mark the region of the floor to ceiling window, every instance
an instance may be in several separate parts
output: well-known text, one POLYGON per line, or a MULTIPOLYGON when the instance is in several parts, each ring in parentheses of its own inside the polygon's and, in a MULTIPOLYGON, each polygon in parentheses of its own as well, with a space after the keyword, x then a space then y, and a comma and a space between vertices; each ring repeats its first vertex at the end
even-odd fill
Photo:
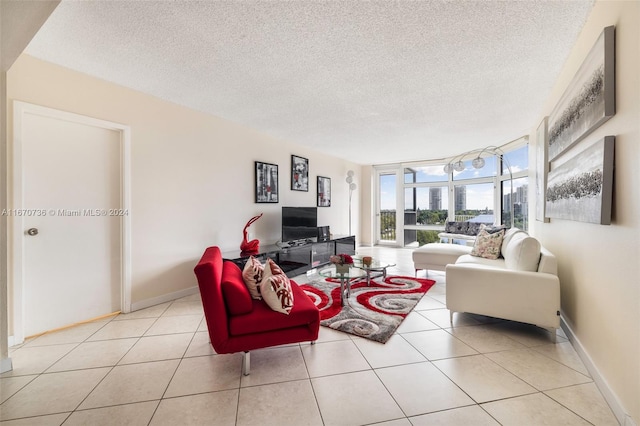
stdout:
POLYGON ((438 233, 443 227, 447 220, 449 205, 449 195, 448 176, 443 170, 441 164, 432 166, 404 167, 404 228, 403 233, 404 245, 421 245, 431 242, 438 241, 438 233))
POLYGON ((500 223, 510 227, 512 211, 514 215, 514 226, 528 230, 528 144, 525 137, 518 141, 502 148, 505 156, 483 156, 485 164, 480 168, 471 167, 473 159, 463 159, 465 170, 445 173, 444 169, 445 163, 429 161, 376 167, 378 184, 377 198, 377 242, 405 246, 416 246, 439 241, 438 233, 443 231, 447 221, 471 221, 485 223, 500 223), (404 181, 397 182, 401 172, 404 181))

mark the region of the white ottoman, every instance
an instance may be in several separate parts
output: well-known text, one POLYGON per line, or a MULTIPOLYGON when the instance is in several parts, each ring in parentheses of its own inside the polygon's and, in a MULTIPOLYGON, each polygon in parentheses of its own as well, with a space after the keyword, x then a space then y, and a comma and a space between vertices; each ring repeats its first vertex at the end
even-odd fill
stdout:
POLYGON ((446 265, 455 263, 459 256, 471 253, 473 247, 456 244, 440 243, 428 243, 416 249, 412 252, 412 257, 416 275, 418 270, 436 270, 445 271, 446 265))

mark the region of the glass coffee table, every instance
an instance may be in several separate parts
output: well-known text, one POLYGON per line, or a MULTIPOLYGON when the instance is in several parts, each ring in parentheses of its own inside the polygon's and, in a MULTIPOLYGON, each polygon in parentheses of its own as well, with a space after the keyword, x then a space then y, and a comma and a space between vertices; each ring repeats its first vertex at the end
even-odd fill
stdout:
POLYGON ((370 286, 371 278, 379 276, 386 278, 387 272, 387 268, 396 266, 396 263, 390 263, 382 261, 372 258, 371 262, 368 266, 363 263, 363 256, 359 256, 354 258, 354 267, 355 267, 364 271, 366 276, 366 280, 367 286, 370 286), (378 275, 372 276, 372 273, 378 273, 378 275))
POLYGON ((334 278, 340 280, 340 293, 342 306, 344 306, 345 297, 350 297, 351 289, 351 282, 364 277, 368 275, 366 271, 359 267, 355 266, 351 266, 348 270, 348 272, 342 273, 337 272, 335 265, 331 265, 318 271, 319 275, 326 278, 334 278))

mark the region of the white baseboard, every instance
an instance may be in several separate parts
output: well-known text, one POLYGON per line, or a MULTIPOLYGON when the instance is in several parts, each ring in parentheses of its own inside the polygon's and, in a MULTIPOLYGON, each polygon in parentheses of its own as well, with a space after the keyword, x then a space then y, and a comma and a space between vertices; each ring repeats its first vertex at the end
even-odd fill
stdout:
MULTIPOLYGON (((170 293, 160 296, 136 302, 131 304, 131 312, 143 309, 163 303, 172 301, 177 299, 195 294, 199 292, 199 288, 196 286, 186 289, 170 293)), ((24 342, 17 342, 14 336, 8 336, 8 348, 24 342)), ((1 372, 7 371, 9 370, 4 370, 6 359, 1 359, 2 364, 1 367, 3 368, 1 372)), ((9 365, 9 369, 11 369, 11 358, 8 359, 9 365)))
POLYGON ((565 320, 563 315, 561 315, 561 327, 586 367, 599 390, 608 404, 619 423, 623 426, 637 426, 631 417, 626 411, 606 380, 595 365, 588 353, 569 325, 565 320))
POLYGON ((131 312, 143 309, 163 303, 171 301, 198 293, 200 289, 196 286, 186 289, 166 294, 152 298, 132 303, 131 306, 131 312))

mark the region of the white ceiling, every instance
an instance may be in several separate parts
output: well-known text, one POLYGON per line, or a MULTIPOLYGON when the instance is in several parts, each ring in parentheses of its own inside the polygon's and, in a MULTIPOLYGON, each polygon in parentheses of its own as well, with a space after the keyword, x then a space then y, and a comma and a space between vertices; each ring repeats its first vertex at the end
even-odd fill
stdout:
POLYGON ((593 5, 593 1, 354 1, 63 1, 26 49, 27 54, 180 104, 237 122, 278 139, 297 143, 363 164, 377 164, 448 157, 470 149, 506 143, 531 131, 543 113, 542 107, 593 5))

